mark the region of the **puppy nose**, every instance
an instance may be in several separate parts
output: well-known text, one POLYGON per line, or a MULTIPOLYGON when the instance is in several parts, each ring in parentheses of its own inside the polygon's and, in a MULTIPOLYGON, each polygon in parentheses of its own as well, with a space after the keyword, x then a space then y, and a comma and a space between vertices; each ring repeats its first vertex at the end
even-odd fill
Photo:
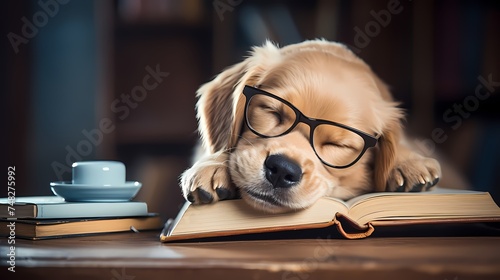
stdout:
POLYGON ((301 179, 302 175, 302 171, 299 165, 293 161, 281 155, 271 155, 267 157, 264 163, 264 167, 266 179, 272 184, 274 188, 289 188, 297 184, 301 179))

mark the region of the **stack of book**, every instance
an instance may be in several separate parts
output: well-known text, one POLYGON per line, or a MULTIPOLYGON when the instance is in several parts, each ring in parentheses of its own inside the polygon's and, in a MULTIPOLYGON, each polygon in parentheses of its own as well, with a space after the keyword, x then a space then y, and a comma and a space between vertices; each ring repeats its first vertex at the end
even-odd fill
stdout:
POLYGON ((143 202, 124 201, 120 202, 66 202, 63 198, 56 196, 35 196, 16 198, 13 206, 8 198, 0 198, 0 236, 11 236, 11 225, 15 223, 15 237, 25 239, 43 239, 103 233, 160 229, 163 225, 161 218, 158 214, 148 212, 147 204, 143 202))

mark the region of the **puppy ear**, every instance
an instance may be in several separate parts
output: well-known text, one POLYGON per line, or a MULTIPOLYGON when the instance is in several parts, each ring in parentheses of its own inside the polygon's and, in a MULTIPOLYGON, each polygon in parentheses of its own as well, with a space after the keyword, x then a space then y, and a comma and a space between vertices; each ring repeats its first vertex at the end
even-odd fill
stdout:
POLYGON ((254 47, 249 57, 242 62, 231 67, 222 72, 213 80, 205 84, 198 90, 197 95, 199 99, 197 103, 197 117, 199 122, 198 127, 202 141, 204 147, 211 153, 232 148, 236 145, 243 124, 244 102, 242 91, 245 84, 252 85, 257 84, 261 74, 264 70, 269 68, 274 61, 279 61, 280 53, 278 47, 271 42, 267 41, 262 47, 254 47))
POLYGON ((378 141, 378 148, 375 155, 374 171, 374 175, 375 191, 386 191, 386 187, 389 174, 393 168, 397 154, 399 138, 397 131, 399 128, 392 127, 387 129, 381 136, 378 141))
POLYGON ((401 146, 400 144, 402 132, 402 126, 401 121, 403 118, 403 111, 397 107, 398 103, 394 102, 388 88, 379 78, 375 76, 375 80, 383 100, 383 106, 377 106, 379 111, 376 113, 382 120, 383 125, 381 129, 381 135, 378 141, 374 162, 374 175, 375 191, 386 191, 387 182, 389 175, 393 168, 401 146))
POLYGON ((248 69, 248 59, 227 69, 221 73, 213 80, 201 86, 197 92, 198 99, 197 106, 198 129, 204 146, 211 153, 227 149, 233 147, 236 143, 241 127, 243 110, 238 108, 244 106, 237 101, 241 99, 241 92, 237 92, 238 88, 243 89, 238 84, 248 69), (238 121, 239 125, 235 125, 238 121))

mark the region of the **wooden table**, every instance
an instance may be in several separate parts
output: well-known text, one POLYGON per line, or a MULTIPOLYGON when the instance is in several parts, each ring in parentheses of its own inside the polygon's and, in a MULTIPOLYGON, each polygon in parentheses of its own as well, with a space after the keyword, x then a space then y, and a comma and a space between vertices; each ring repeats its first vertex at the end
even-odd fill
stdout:
POLYGON ((96 279, 119 280, 162 279, 278 279, 300 280, 309 279, 432 279, 446 280, 483 279, 500 279, 500 236, 464 237, 372 237, 361 240, 329 239, 318 238, 287 240, 200 242, 161 244, 158 240, 158 232, 113 234, 37 241, 16 240, 16 273, 8 272, 6 265, 7 243, 5 239, 1 240, 1 251, 2 265, 0 273, 0 279, 96 279), (394 278, 403 274, 405 278, 394 278))

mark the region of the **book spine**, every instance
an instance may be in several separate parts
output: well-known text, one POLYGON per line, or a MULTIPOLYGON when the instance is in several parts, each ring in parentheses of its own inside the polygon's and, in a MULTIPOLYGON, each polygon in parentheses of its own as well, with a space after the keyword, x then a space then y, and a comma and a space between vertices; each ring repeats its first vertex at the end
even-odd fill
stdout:
POLYGON ((363 232, 361 232, 349 233, 345 231, 340 221, 336 220, 334 222, 335 226, 336 224, 337 229, 342 235, 348 239, 360 239, 368 237, 374 232, 374 228, 369 222, 367 225, 367 230, 363 232))
POLYGON ((140 216, 148 215, 147 203, 137 202, 132 203, 92 203, 70 204, 42 205, 37 205, 37 214, 35 218, 42 219, 74 218, 83 218, 106 217, 117 217, 140 216))
POLYGON ((367 223, 366 225, 360 225, 347 216, 341 213, 337 213, 334 218, 333 223, 337 229, 345 238, 350 239, 360 239, 365 238, 369 236, 373 233, 375 229, 371 223, 367 223), (348 224, 355 232, 346 232, 342 224, 341 220, 348 224))

